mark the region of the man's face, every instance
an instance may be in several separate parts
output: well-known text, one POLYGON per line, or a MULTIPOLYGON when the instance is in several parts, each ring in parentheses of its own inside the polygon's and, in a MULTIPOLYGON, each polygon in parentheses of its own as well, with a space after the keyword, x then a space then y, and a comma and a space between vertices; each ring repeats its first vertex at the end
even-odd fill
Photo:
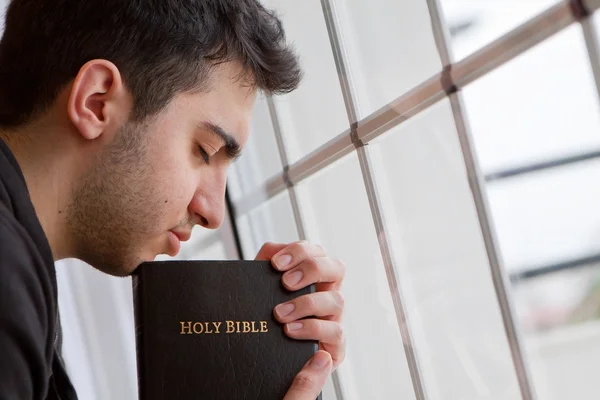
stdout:
POLYGON ((196 223, 210 229, 219 228, 224 216, 224 200, 227 167, 231 164, 233 145, 243 147, 247 140, 255 93, 238 79, 240 71, 230 64, 222 64, 215 72, 210 90, 202 93, 177 95, 167 107, 157 115, 141 123, 127 123, 96 157, 73 193, 68 212, 68 225, 73 237, 76 256, 100 270, 113 275, 122 276, 130 274, 141 262, 153 260, 158 254, 174 255, 179 251, 180 239, 186 240, 196 223), (223 135, 228 135, 230 151, 223 135))

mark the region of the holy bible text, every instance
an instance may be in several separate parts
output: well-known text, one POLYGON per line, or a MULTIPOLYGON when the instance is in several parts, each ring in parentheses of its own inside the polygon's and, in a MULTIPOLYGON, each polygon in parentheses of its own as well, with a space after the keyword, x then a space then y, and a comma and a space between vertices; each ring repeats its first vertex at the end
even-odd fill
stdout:
POLYGON ((209 322, 180 321, 181 329, 180 334, 208 334, 217 333, 215 334, 224 333, 264 333, 268 332, 267 321, 239 321, 225 320, 227 321, 209 322))

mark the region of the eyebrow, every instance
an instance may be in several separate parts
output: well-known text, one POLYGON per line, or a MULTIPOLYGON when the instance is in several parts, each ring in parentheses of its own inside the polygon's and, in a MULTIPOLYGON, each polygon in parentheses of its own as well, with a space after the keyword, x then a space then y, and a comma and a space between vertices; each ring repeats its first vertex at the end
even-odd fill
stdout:
POLYGON ((241 147, 237 141, 232 135, 228 133, 220 126, 210 122, 202 122, 201 126, 220 137, 224 141, 227 157, 233 161, 240 157, 242 151, 241 147))

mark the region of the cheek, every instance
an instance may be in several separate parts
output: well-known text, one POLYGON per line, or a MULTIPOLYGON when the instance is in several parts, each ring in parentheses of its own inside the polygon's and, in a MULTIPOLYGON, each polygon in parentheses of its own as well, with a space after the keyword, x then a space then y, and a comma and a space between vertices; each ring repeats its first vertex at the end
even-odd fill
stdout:
POLYGON ((151 152, 152 156, 153 174, 152 183, 156 205, 161 211, 167 225, 171 227, 176 224, 184 223, 189 217, 187 209, 189 204, 193 197, 198 185, 198 174, 189 158, 191 151, 185 140, 170 140, 154 144, 155 150, 151 152))
POLYGON ((188 207, 193 197, 197 187, 197 182, 192 174, 185 171, 180 168, 171 170, 165 169, 161 181, 162 182, 157 188, 157 192, 161 194, 159 198, 160 204, 169 223, 175 223, 184 220, 188 218, 188 207))

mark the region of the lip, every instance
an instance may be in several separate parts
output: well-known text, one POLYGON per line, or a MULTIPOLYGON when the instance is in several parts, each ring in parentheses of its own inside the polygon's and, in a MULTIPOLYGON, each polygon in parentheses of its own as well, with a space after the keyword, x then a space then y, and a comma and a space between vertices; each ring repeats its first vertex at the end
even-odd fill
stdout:
POLYGON ((185 242, 189 240, 191 236, 191 232, 187 231, 183 232, 184 231, 169 231, 172 233, 177 237, 180 242, 185 242))
POLYGON ((178 254, 181 248, 181 241, 179 237, 173 232, 172 231, 168 231, 169 241, 169 249, 167 253, 169 256, 174 257, 178 254))

